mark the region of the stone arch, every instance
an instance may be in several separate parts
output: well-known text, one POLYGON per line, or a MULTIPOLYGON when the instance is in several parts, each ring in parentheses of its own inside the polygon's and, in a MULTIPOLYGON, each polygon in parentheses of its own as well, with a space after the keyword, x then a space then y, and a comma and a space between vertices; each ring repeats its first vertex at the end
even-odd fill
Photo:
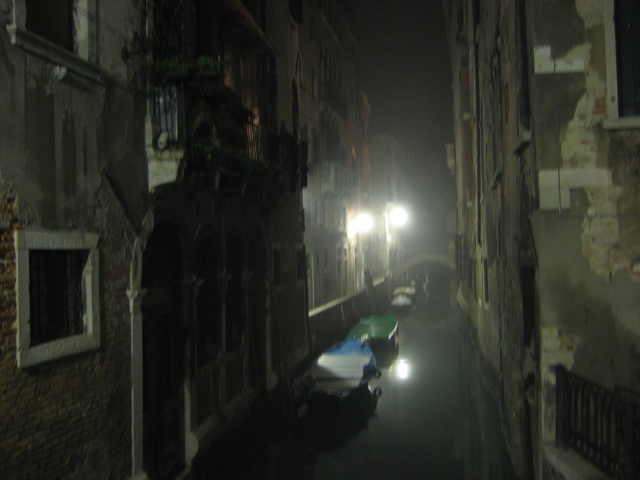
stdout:
POLYGON ((389 272, 389 285, 391 290, 397 286, 398 286, 398 282, 402 281, 404 274, 419 266, 427 266, 430 264, 439 265, 445 267, 453 273, 456 269, 455 260, 449 256, 441 254, 420 254, 406 260, 402 263, 391 268, 389 272))
POLYGON ((258 391, 266 389, 269 373, 271 369, 270 340, 270 302, 268 293, 269 269, 269 258, 265 233, 262 228, 257 228, 250 237, 248 248, 247 279, 247 301, 246 305, 248 329, 247 340, 249 368, 249 381, 252 387, 258 391))
POLYGON ((247 249, 245 236, 241 232, 231 229, 226 232, 224 251, 225 286, 224 291, 224 347, 226 384, 225 389, 225 402, 230 401, 245 389, 247 380, 247 366, 245 360, 247 352, 246 337, 247 333, 246 300, 247 249))
POLYGON ((292 131, 296 139, 300 133, 300 118, 299 97, 298 86, 296 80, 292 78, 291 85, 292 111, 292 131))
POLYGON ((142 458, 144 470, 153 478, 172 478, 184 469, 185 464, 184 451, 184 394, 185 364, 184 311, 184 260, 183 241, 177 233, 178 228, 170 222, 163 222, 153 229, 143 249, 140 282, 141 289, 145 292, 140 305, 142 324, 142 345, 143 397, 142 414, 143 419, 142 458))
POLYGON ((195 403, 195 425, 199 426, 212 415, 218 412, 220 404, 219 366, 215 368, 221 354, 223 342, 222 336, 223 306, 221 294, 222 277, 221 273, 223 262, 220 245, 221 241, 212 228, 203 227, 197 234, 193 258, 195 262, 192 268, 195 279, 193 287, 193 331, 192 342, 194 370, 193 375, 195 403))

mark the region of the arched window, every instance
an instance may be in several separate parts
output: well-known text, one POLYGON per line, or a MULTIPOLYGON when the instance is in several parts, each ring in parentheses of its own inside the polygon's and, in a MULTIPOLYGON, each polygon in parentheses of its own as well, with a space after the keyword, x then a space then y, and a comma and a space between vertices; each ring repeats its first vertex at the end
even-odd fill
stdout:
POLYGON ((292 104, 292 128, 294 137, 298 137, 300 126, 299 98, 298 93, 298 89, 296 81, 292 80, 291 86, 292 104))

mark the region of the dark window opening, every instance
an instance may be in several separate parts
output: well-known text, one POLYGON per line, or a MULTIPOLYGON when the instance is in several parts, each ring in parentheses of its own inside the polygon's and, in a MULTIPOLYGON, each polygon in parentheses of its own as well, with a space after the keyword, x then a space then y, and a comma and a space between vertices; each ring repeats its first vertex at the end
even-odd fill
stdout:
POLYGON ((300 120, 299 97, 297 83, 293 79, 291 83, 292 107, 292 117, 293 133, 296 140, 299 136, 300 120))
POLYGON ((242 243, 237 238, 230 240, 226 255, 226 273, 230 277, 227 285, 226 298, 226 352, 228 353, 241 347, 244 341, 245 327, 245 321, 244 302, 245 294, 243 286, 243 280, 245 273, 244 268, 242 243))
POLYGON ((523 320, 522 333, 522 340, 523 346, 529 346, 534 338, 535 330, 535 270, 532 268, 522 268, 520 274, 522 297, 523 320))
POLYGON ((616 48, 617 56, 616 60, 618 81, 618 100, 619 116, 640 116, 640 0, 617 0, 615 12, 616 48))
POLYGON ((75 0, 26 0, 25 4, 26 8, 26 26, 27 30, 67 50, 74 51, 73 6, 75 0))
POLYGON ((279 250, 274 250, 272 259, 273 263, 273 282, 274 286, 282 286, 282 252, 279 250))
POLYGON ((217 274, 218 274, 213 243, 204 246, 199 256, 197 277, 200 283, 196 300, 196 367, 200 368, 210 361, 215 359, 219 356, 221 348, 220 321, 221 304, 218 295, 217 274))
POLYGON ((29 250, 29 279, 30 285, 29 292, 30 304, 31 346, 67 337, 84 333, 84 322, 83 273, 89 254, 89 250, 29 250))
POLYGON ((292 18, 298 23, 303 23, 303 0, 289 0, 289 11, 292 18))
POLYGON ((531 127, 530 122, 530 92, 528 78, 528 54, 527 41, 526 18, 526 7, 523 0, 518 0, 516 4, 517 12, 517 39, 518 60, 517 87, 518 115, 521 128, 528 131, 531 127))
POLYGON ((306 278, 307 260, 306 252, 304 249, 296 250, 296 277, 298 281, 304 280, 306 278))
POLYGON ((484 302, 488 304, 490 299, 489 294, 489 274, 488 263, 487 259, 484 259, 483 264, 483 284, 484 302))
POLYGON ((204 0, 196 0, 195 5, 195 51, 196 57, 205 56, 216 58, 221 54, 220 49, 220 43, 216 33, 220 31, 220 29, 216 3, 204 0))

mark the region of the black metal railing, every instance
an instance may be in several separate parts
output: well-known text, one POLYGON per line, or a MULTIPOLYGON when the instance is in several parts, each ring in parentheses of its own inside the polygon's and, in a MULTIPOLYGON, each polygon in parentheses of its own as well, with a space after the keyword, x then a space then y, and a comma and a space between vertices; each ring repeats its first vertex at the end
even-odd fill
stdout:
POLYGON ((259 125, 254 124, 250 119, 250 114, 242 105, 240 99, 222 84, 218 75, 213 74, 205 76, 196 68, 185 67, 163 78, 153 87, 153 107, 154 119, 160 131, 165 133, 168 146, 178 147, 190 151, 201 149, 203 145, 208 143, 211 148, 218 147, 228 152, 245 156, 250 160, 258 162, 265 162, 265 146, 266 138, 259 125))
POLYGON ((635 480, 640 472, 640 395, 624 388, 607 389, 570 372, 563 366, 556 366, 556 443, 563 448, 571 448, 613 478, 623 480, 635 480))

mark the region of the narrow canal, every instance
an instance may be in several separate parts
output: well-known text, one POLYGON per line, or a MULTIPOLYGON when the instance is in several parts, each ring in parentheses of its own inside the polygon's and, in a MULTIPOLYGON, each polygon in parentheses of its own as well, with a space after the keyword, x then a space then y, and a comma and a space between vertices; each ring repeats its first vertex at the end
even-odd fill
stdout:
POLYGON ((305 432, 297 423, 267 411, 252 420, 235 439, 216 454, 217 460, 209 464, 196 478, 217 479, 222 478, 296 480, 366 480, 411 479, 448 480, 510 480, 514 478, 500 429, 499 410, 493 397, 489 394, 481 377, 475 350, 467 334, 466 322, 460 311, 449 306, 447 295, 434 292, 428 300, 420 299, 411 313, 400 318, 399 335, 400 347, 397 357, 382 360, 382 376, 370 385, 382 389, 376 412, 365 425, 355 429, 347 427, 333 439, 314 438, 312 432, 305 432))
POLYGON ((314 472, 314 479, 322 480, 337 479, 461 479, 461 474, 456 443, 460 413, 460 339, 456 317, 449 312, 438 314, 429 311, 429 303, 422 302, 411 315, 401 318, 399 330, 400 349, 397 358, 388 368, 382 368, 382 376, 372 383, 372 387, 381 387, 382 393, 376 413, 369 421, 366 429, 338 448, 318 452, 318 460, 314 472))

